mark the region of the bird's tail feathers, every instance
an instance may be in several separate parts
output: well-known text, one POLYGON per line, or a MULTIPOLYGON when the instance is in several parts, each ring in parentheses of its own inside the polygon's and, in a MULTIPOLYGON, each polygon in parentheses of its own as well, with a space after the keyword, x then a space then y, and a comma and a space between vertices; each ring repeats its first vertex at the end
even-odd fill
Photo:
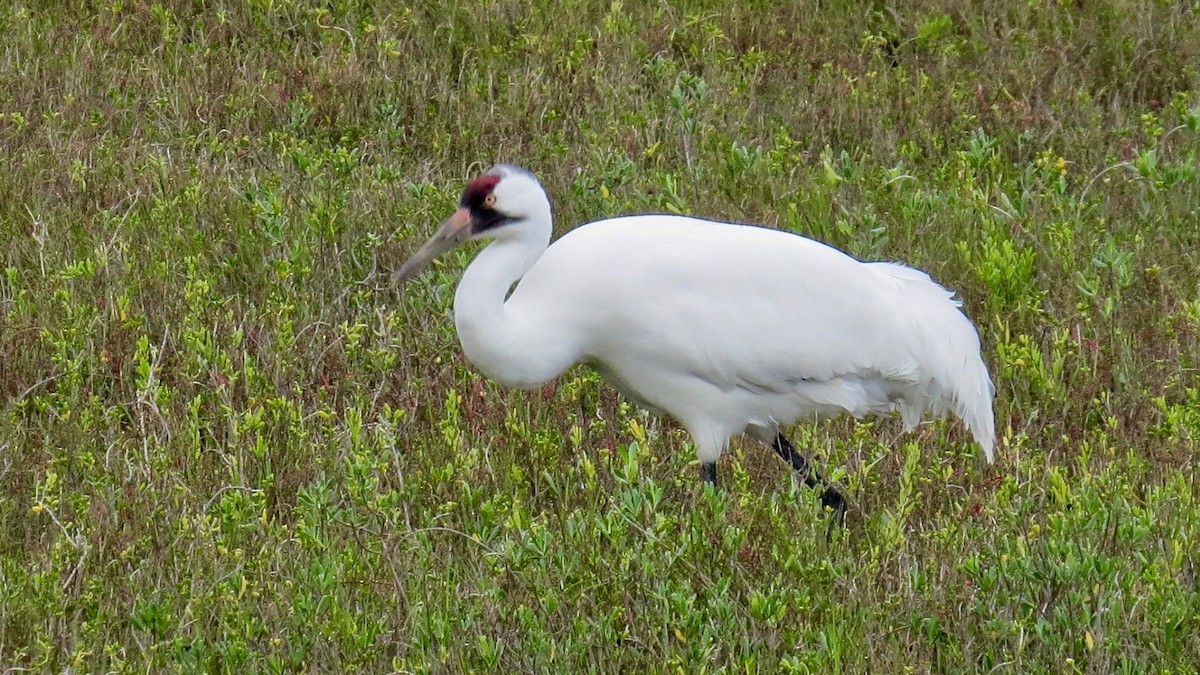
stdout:
POLYGON ((891 278, 899 286, 900 309, 909 320, 902 322, 913 331, 912 344, 921 346, 919 371, 922 375, 917 385, 923 405, 902 406, 901 413, 906 427, 914 427, 926 409, 937 417, 952 412, 964 422, 990 462, 994 461, 995 426, 993 412, 994 386, 982 357, 979 336, 973 324, 961 310, 961 301, 922 271, 896 263, 876 263, 878 271, 891 278))

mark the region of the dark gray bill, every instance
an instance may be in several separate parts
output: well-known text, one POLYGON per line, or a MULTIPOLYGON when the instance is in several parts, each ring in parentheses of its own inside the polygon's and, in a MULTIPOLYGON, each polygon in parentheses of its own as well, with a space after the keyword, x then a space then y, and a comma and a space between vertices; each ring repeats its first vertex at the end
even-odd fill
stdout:
POLYGON ((469 210, 465 208, 460 208, 440 226, 439 230, 411 257, 406 261, 396 273, 395 279, 397 284, 401 284, 416 276, 440 254, 451 249, 469 237, 471 229, 471 215, 469 210))

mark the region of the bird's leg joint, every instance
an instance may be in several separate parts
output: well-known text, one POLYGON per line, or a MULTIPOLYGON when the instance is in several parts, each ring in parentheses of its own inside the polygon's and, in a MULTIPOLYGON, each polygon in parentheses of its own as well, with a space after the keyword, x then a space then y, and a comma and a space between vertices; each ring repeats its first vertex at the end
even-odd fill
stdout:
POLYGON ((779 432, 772 447, 775 449, 776 453, 796 471, 800 474, 806 486, 814 490, 819 484, 827 485, 827 481, 814 469, 810 465, 806 457, 795 449, 788 439, 779 432))
POLYGON ((800 474, 806 486, 813 490, 822 485, 825 488, 821 494, 821 504, 832 511, 836 522, 841 522, 848 508, 848 504, 844 495, 811 466, 807 458, 794 447, 782 433, 778 433, 772 446, 778 455, 791 465, 793 469, 800 474))

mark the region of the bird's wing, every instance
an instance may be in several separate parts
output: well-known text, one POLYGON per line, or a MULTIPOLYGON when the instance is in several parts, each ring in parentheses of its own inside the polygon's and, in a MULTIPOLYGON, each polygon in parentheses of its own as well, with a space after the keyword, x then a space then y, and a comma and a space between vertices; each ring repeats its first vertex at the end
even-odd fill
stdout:
MULTIPOLYGON (((884 275, 834 249, 805 238, 773 230, 672 217, 650 216, 600 221, 584 226, 555 243, 514 292, 513 304, 554 305, 570 320, 584 322, 594 356, 613 358, 619 350, 649 358, 727 389, 737 387, 782 391, 801 381, 824 380, 866 370, 901 380, 912 378, 914 365, 897 342, 910 337, 896 324, 905 323, 893 296, 904 275, 884 275)), ((925 276, 921 272, 900 267, 913 275, 925 276)))
MULTIPOLYGON (((795 414, 849 410, 857 414, 876 411, 897 400, 906 425, 912 427, 927 409, 939 415, 951 410, 964 419, 990 458, 994 434, 991 405, 994 389, 980 354, 978 334, 949 292, 920 271, 893 263, 863 263, 818 242, 780 231, 666 216, 640 216, 595 222, 577 229, 553 244, 522 280, 506 305, 533 325, 556 324, 576 343, 576 352, 630 386, 633 395, 662 408, 672 402, 652 399, 665 380, 696 377, 727 393, 741 388, 753 395, 775 393, 792 396, 795 414)), ((675 391, 696 392, 685 386, 675 391)))

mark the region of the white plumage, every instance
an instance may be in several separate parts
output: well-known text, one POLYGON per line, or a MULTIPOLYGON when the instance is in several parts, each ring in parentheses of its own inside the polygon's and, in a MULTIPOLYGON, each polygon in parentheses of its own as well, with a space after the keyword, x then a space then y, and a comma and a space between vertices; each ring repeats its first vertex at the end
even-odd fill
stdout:
POLYGON ((465 354, 486 376, 508 386, 527 388, 540 385, 576 363, 586 362, 629 399, 679 420, 694 439, 706 477, 732 435, 744 432, 773 445, 782 456, 780 428, 799 421, 847 413, 857 416, 898 411, 909 430, 928 412, 939 417, 950 411, 963 420, 991 462, 993 458, 993 386, 981 356, 978 334, 951 293, 922 272, 896 263, 864 263, 819 242, 783 231, 666 215, 633 216, 596 221, 574 229, 547 248, 552 228, 550 205, 543 189, 529 173, 503 164, 467 185, 459 211, 397 274, 402 281, 413 276, 438 253, 467 238, 492 237, 495 241, 478 255, 464 273, 455 295, 455 320, 465 354))

